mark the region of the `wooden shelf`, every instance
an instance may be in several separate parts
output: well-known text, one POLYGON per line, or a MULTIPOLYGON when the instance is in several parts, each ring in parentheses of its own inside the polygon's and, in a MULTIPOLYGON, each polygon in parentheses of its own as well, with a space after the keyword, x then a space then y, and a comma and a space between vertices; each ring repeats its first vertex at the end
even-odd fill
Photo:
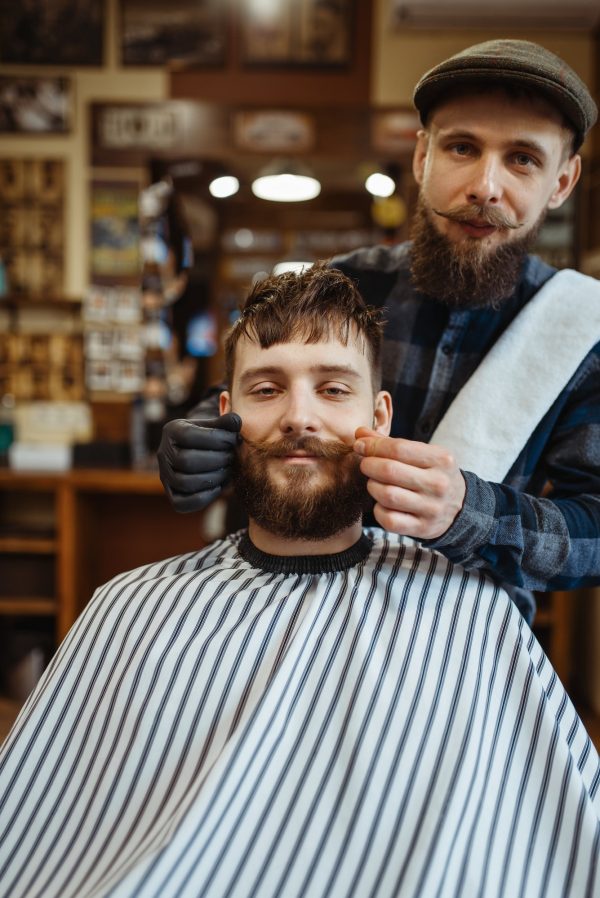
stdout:
POLYGON ((15 294, 2 297, 1 304, 11 307, 34 307, 51 306, 65 308, 75 308, 80 314, 82 302, 81 297, 75 297, 71 298, 63 296, 45 296, 22 294, 15 294))
POLYGON ((42 597, 2 597, 0 600, 0 615, 7 616, 55 616, 58 610, 58 602, 54 599, 42 597))
POLYGON ((58 549, 58 542, 55 538, 38 536, 0 536, 0 554, 6 554, 10 553, 19 554, 55 554, 58 549))

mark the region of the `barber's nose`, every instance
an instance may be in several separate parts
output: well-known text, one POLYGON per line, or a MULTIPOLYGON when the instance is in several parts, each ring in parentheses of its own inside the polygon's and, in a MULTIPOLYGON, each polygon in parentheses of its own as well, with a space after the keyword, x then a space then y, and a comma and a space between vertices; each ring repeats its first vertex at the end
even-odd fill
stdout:
POLYGON ((476 162, 466 189, 468 202, 483 206, 496 204, 500 201, 502 193, 500 168, 498 161, 488 156, 483 156, 476 162))
POLYGON ((282 433, 289 435, 296 434, 298 435, 310 433, 315 433, 319 428, 319 420, 310 398, 303 392, 298 392, 289 394, 280 418, 279 426, 282 433))

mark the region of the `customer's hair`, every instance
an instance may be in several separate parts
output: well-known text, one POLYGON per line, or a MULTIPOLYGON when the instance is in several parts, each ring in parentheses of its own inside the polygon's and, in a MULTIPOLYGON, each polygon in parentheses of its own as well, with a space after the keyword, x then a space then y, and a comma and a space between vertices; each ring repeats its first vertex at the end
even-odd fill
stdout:
POLYGON ((383 319, 380 310, 366 305, 353 281, 341 272, 322 263, 317 263, 300 273, 288 272, 275 276, 269 276, 254 285, 244 303, 239 317, 228 333, 225 342, 225 362, 227 383, 231 387, 234 370, 236 345, 242 336, 246 336, 264 348, 277 344, 300 340, 309 344, 336 337, 345 346, 352 337, 361 342, 370 363, 374 390, 379 389, 381 378, 381 350, 383 319))

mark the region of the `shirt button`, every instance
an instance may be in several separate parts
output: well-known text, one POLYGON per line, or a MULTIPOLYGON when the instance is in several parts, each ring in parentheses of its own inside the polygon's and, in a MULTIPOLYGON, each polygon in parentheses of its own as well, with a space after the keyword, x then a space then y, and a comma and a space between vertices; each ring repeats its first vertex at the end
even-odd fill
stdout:
POLYGON ((447 344, 446 344, 441 347, 443 354, 448 355, 451 353, 452 349, 451 345, 447 344))

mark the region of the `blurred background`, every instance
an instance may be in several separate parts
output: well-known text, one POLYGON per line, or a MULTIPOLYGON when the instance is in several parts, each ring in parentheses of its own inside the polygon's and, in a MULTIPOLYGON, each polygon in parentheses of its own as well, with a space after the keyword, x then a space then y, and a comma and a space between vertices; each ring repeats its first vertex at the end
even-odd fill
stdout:
MULTIPOLYGON (((251 282, 276 268, 305 264, 360 246, 405 241, 416 196, 410 165, 418 123, 411 101, 413 86, 425 70, 470 44, 499 36, 535 40, 562 56, 599 97, 600 89, 600 11, 597 0, 507 2, 503 0, 208 0, 24 0, 0 9, 0 731, 2 735, 77 614, 99 584, 120 570, 203 545, 223 532, 220 510, 179 517, 171 509, 157 477, 155 453, 164 421, 184 414, 221 375, 221 340, 251 282)), ((600 732, 600 599, 595 590, 542 595, 535 630, 593 733, 600 732)), ((536 251, 551 263, 600 277, 600 130, 583 147, 584 173, 573 198, 546 220, 536 251)))

